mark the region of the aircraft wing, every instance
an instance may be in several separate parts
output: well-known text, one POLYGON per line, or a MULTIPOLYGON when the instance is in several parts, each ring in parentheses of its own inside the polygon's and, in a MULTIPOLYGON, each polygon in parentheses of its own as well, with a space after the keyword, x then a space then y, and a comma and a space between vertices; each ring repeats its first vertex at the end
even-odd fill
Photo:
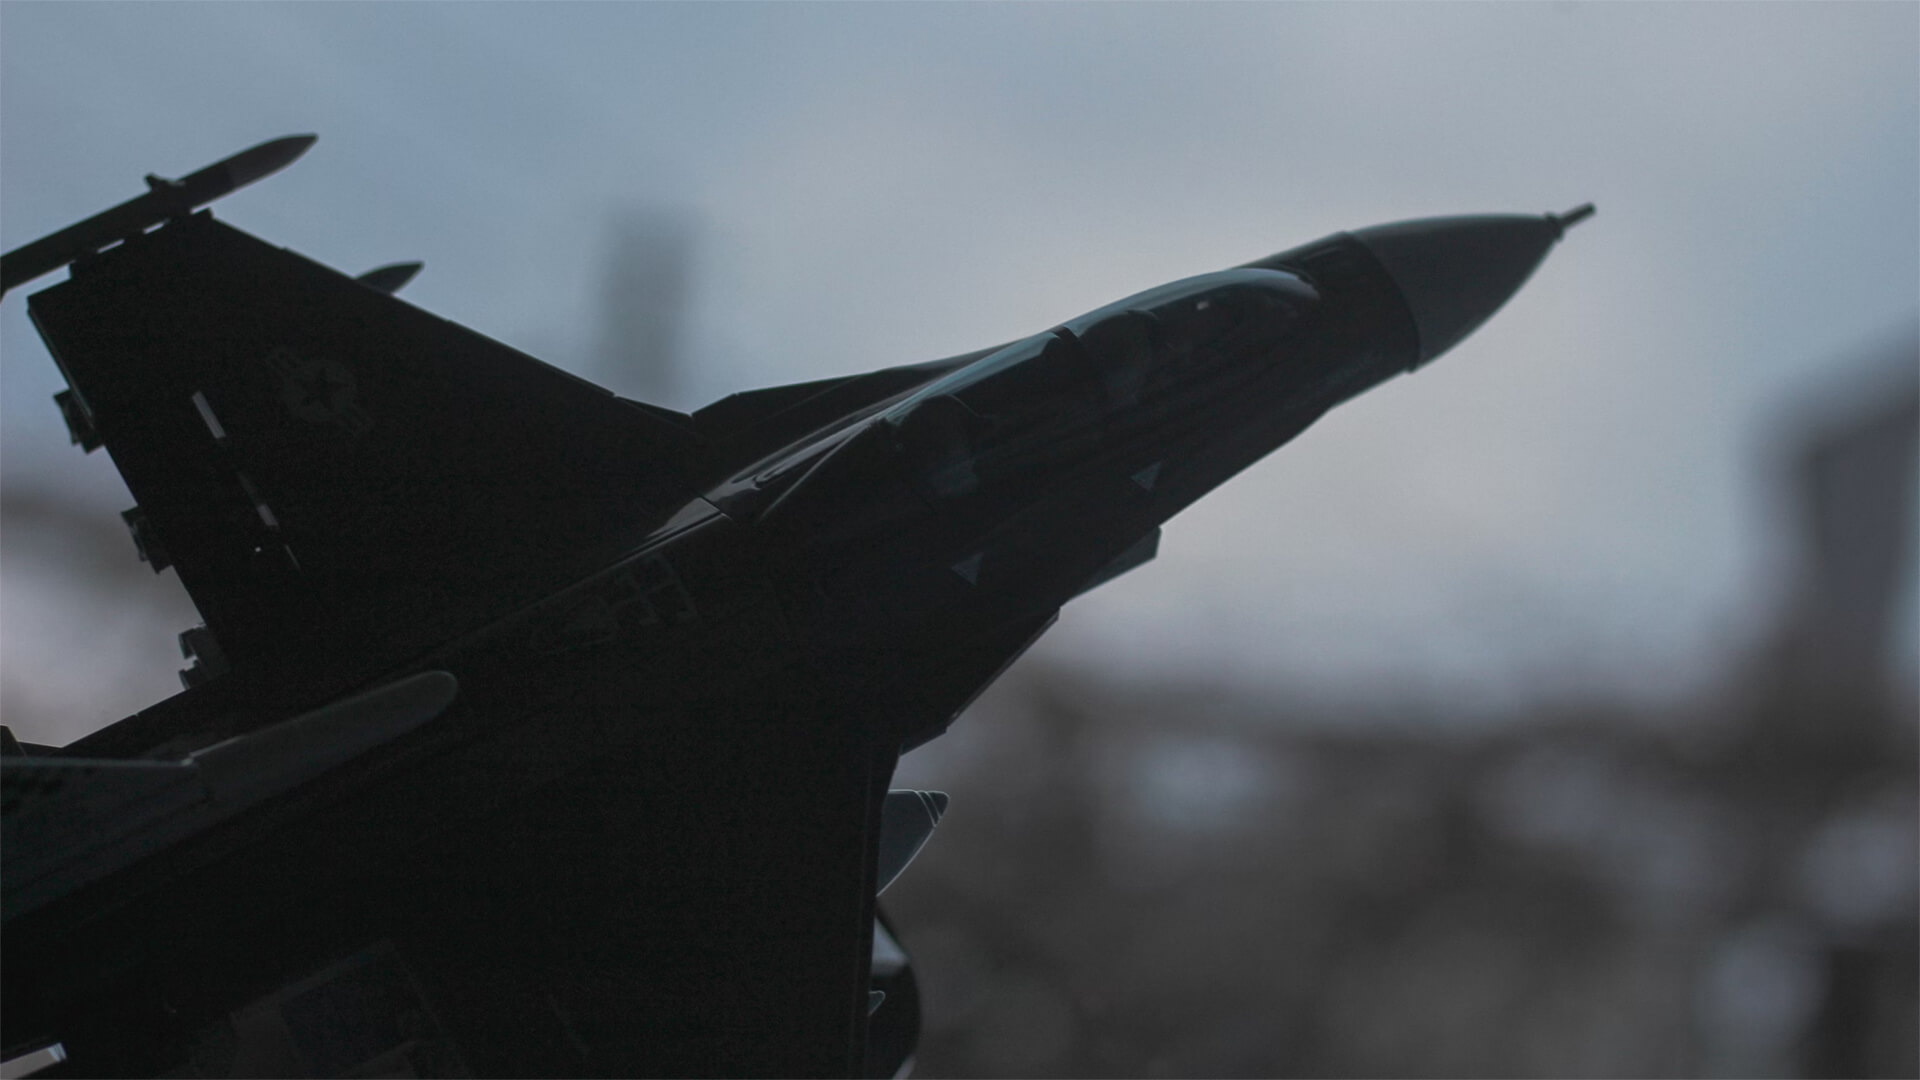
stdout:
POLYGON ((4 833, 0 864, 5 882, 4 917, 10 920, 146 858, 424 724, 441 713, 457 694, 457 679, 444 671, 432 671, 409 677, 275 725, 206 748, 181 760, 126 760, 26 755, 15 744, 0 760, 0 828, 4 833))
POLYGON ((72 279, 32 296, 29 313, 72 388, 60 397, 76 442, 105 446, 139 504, 126 516, 144 557, 158 569, 172 564, 205 619, 206 631, 182 639, 198 662, 190 682, 231 669, 280 685, 352 686, 399 661, 606 564, 695 497, 689 481, 706 451, 684 416, 641 406, 321 265, 201 215, 160 228, 74 265, 72 279))

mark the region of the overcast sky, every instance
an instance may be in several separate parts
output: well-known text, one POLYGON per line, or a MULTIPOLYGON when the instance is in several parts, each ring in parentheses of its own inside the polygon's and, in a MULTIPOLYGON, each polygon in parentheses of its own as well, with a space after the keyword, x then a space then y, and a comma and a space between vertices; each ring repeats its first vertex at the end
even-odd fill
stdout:
MULTIPOLYGON (((0 244, 10 248, 138 193, 144 172, 179 175, 269 137, 311 130, 322 140, 297 166, 216 206, 222 219, 353 274, 399 258, 428 263, 406 299, 567 367, 585 363, 595 339, 609 224, 631 207, 672 207, 695 224, 683 408, 734 390, 928 359, 1037 331, 1138 288, 1254 258, 1337 230, 1418 215, 1598 206, 1503 313, 1437 364, 1365 395, 1169 524, 1158 561, 1070 606, 1045 648, 1075 662, 1278 686, 1303 694, 1429 700, 1492 710, 1569 683, 1648 703, 1693 693, 1767 626, 1785 550, 1762 470, 1796 402, 1842 399, 1864 353, 1912 331, 1920 276, 1920 5, 1882 4, 666 5, 0 4, 0 244)), ((71 450, 48 397, 62 385, 14 295, 0 303, 0 481, 77 493, 106 516, 128 503, 108 460, 71 450)), ((0 593, 0 643, 58 616, 38 589, 0 593)))

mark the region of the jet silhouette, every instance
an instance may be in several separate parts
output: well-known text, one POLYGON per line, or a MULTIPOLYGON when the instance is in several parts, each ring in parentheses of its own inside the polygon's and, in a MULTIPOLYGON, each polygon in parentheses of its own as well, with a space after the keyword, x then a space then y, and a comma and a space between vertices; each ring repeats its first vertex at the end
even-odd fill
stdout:
POLYGON ((944 794, 887 790, 898 756, 938 734, 1080 594, 1154 557, 1161 523, 1346 399, 1449 350, 1513 295, 1569 224, 1589 214, 1437 218, 1363 229, 1139 293, 1018 341, 935 362, 737 394, 688 414, 625 399, 395 298, 416 265, 347 276, 223 224, 195 207, 300 155, 311 136, 270 142, 0 258, 4 287, 71 263, 70 278, 30 297, 29 313, 71 388, 58 396, 76 443, 107 449, 140 505, 126 515, 143 559, 176 570, 205 622, 182 636, 187 690, 63 748, 9 746, 4 761, 4 1047, 9 1062, 85 1075, 893 1075, 908 1057, 919 1018, 912 976, 875 903, 947 808, 944 794))

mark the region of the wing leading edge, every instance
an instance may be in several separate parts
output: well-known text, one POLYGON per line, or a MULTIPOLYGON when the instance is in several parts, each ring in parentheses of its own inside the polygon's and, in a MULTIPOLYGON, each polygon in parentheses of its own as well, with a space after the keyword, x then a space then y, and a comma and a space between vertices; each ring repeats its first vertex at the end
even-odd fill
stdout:
POLYGON ((216 744, 180 760, 118 760, 13 754, 0 758, 0 791, 4 791, 0 856, 5 878, 4 913, 9 920, 139 861, 421 726, 441 713, 457 695, 458 681, 448 672, 434 671, 412 676, 247 735, 216 744))

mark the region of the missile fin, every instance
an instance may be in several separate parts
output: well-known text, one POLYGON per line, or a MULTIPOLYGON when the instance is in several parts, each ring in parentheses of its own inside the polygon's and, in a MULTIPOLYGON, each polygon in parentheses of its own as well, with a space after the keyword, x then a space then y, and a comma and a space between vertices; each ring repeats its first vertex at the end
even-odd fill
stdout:
POLYGON ((949 797, 943 792, 926 792, 907 789, 888 791, 882 806, 882 819, 876 882, 876 894, 885 890, 916 856, 945 812, 949 797))

